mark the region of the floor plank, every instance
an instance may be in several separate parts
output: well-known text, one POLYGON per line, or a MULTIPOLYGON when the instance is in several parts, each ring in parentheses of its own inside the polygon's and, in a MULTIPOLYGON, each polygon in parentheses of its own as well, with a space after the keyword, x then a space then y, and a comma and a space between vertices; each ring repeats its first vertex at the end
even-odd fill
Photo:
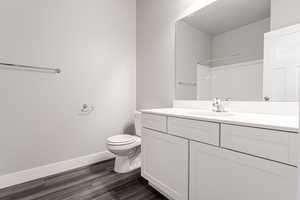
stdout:
POLYGON ((73 170, 26 183, 14 186, 0 190, 0 200, 168 200, 148 185, 147 181, 140 176, 140 169, 126 174, 118 174, 113 171, 113 160, 109 160, 98 164, 73 170))

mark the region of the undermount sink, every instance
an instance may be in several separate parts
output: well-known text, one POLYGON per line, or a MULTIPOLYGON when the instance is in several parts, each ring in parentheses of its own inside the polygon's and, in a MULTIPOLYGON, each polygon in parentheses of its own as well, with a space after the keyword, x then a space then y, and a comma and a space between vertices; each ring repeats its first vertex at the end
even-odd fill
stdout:
POLYGON ((190 112, 188 113, 194 115, 209 116, 234 116, 234 114, 229 112, 221 112, 205 111, 192 111, 194 112, 190 112))

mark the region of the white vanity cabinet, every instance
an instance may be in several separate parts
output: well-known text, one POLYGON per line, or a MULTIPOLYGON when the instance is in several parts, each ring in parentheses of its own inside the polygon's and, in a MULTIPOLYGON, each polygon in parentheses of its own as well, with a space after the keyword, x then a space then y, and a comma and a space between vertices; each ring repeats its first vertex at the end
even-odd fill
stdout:
POLYGON ((148 180, 151 185, 172 200, 296 200, 297 160, 297 148, 298 134, 293 132, 237 125, 218 121, 219 122, 208 121, 164 115, 143 114, 142 121, 143 126, 142 135, 142 176, 148 180))
POLYGON ((195 142, 191 142, 190 147, 190 200, 296 200, 296 176, 297 168, 267 160, 244 154, 195 142))
POLYGON ((188 153, 189 149, 188 140, 169 135, 163 133, 148 129, 143 128, 142 133, 142 176, 148 180, 155 188, 164 194, 171 199, 178 200, 188 200, 188 153))

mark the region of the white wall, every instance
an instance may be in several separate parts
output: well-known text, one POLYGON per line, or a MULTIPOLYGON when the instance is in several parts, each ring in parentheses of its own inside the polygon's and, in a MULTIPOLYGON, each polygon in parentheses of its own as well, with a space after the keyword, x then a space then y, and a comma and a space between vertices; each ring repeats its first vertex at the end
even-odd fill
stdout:
POLYGON ((226 65, 215 67, 211 67, 200 65, 198 65, 197 78, 197 100, 211 100, 216 97, 223 99, 229 98, 234 101, 261 101, 263 92, 263 60, 258 60, 254 61, 239 63, 230 65, 226 65))
POLYGON ((210 66, 198 64, 197 67, 197 86, 196 84, 197 90, 197 100, 203 101, 206 100, 211 100, 213 99, 212 94, 212 69, 210 66))
POLYGON ((172 106, 172 103, 174 95, 175 62, 175 53, 174 48, 175 42, 175 22, 190 6, 190 4, 195 0, 137 0, 137 109, 146 108, 165 107, 172 106))
POLYGON ((211 74, 212 79, 211 80, 211 97, 218 97, 222 99, 230 98, 234 101, 262 101, 263 87, 263 60, 256 60, 258 61, 253 61, 221 66, 210 68, 212 69, 211 74))
POLYGON ((105 151, 105 139, 109 136, 123 132, 133 120, 133 110, 135 110, 135 79, 136 51, 135 47, 136 39, 136 0, 50 0, 46 1, 32 0, 23 1, 15 0, 1 0, 1 6, 0 21, 1 25, 0 50, 0 61, 41 66, 57 66, 63 70, 60 75, 7 70, 0 70, 0 90, 1 94, 0 105, 0 131, 1 135, 0 144, 0 175, 95 153, 105 151), (84 102, 95 106, 95 111, 87 116, 78 115, 84 102))
POLYGON ((239 54, 239 56, 229 59, 212 63, 212 66, 216 66, 232 64, 241 62, 245 62, 253 60, 259 60, 263 59, 264 45, 264 33, 269 32, 270 30, 270 19, 265 19, 244 26, 233 30, 228 32, 223 33, 212 38, 212 59, 217 59, 230 57, 235 54, 239 54))
POLYGON ((211 55, 211 37, 209 34, 205 33, 181 20, 176 23, 176 47, 175 51, 176 57, 175 56, 176 66, 176 99, 192 100, 197 98, 197 89, 195 86, 187 85, 179 85, 178 82, 197 83, 197 62, 210 59, 211 55))
POLYGON ((273 30, 300 23, 300 14, 299 10, 300 6, 300 1, 298 0, 271 0, 271 29, 273 30))

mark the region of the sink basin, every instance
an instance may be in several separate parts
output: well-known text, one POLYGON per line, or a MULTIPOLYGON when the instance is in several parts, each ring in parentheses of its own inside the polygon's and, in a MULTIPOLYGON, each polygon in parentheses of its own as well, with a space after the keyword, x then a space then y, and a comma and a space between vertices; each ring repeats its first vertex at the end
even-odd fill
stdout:
POLYGON ((234 116, 234 114, 229 112, 214 112, 210 111, 212 112, 208 111, 192 111, 194 112, 190 112, 188 113, 193 115, 208 116, 234 116))

